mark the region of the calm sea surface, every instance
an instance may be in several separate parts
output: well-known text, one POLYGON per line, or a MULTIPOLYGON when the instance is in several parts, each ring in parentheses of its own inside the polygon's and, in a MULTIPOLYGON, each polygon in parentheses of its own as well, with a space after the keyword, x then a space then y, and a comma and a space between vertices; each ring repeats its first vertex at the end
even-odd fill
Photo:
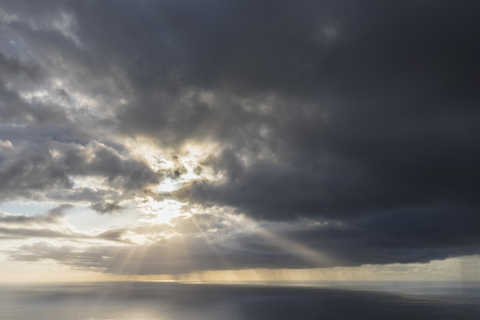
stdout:
POLYGON ((480 319, 480 285, 474 282, 464 283, 405 282, 401 283, 298 283, 287 285, 220 285, 144 282, 130 282, 126 283, 108 283, 30 286, 0 286, 0 319, 5 320, 30 319, 35 320, 128 320, 178 319, 213 320, 228 319, 232 320, 335 319, 419 319, 426 320, 459 319, 480 319))

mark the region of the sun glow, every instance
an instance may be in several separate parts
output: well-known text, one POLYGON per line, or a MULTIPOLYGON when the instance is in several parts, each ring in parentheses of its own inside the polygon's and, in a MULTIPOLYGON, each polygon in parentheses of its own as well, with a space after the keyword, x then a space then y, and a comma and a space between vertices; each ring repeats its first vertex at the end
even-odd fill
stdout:
POLYGON ((158 223, 167 223, 173 218, 181 216, 185 214, 181 209, 186 203, 182 203, 174 200, 166 199, 162 201, 156 201, 151 197, 147 196, 146 198, 137 198, 136 200, 138 201, 137 206, 140 212, 150 217, 147 221, 158 223))
POLYGON ((154 188, 155 191, 159 193, 166 193, 174 191, 180 189, 182 186, 182 182, 180 181, 175 181, 169 178, 165 179, 158 185, 158 186, 154 188))

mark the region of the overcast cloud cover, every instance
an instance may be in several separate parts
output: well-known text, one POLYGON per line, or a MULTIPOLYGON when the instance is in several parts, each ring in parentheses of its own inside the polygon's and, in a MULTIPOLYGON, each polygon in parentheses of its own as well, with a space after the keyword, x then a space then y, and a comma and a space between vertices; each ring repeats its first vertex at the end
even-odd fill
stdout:
POLYGON ((398 1, 168 0, 110 1, 0 0, 0 200, 3 204, 20 202, 56 208, 36 216, 0 212, 2 253, 6 258, 21 261, 53 260, 69 266, 125 274, 182 273, 203 270, 259 268, 303 268, 422 262, 480 253, 480 89, 480 4, 474 1, 398 1), (140 218, 132 223, 80 232, 65 219, 74 207, 90 210, 114 220, 128 212, 137 212, 140 218))

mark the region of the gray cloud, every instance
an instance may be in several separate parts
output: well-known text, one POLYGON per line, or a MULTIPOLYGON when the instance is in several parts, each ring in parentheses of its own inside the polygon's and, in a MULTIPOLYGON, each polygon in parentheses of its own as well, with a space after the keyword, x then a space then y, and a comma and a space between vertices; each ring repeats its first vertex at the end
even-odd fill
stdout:
POLYGON ((120 203, 117 202, 96 202, 90 207, 94 210, 102 214, 110 213, 109 214, 116 212, 121 211, 125 209, 125 207, 118 204, 120 203))
MULTIPOLYGON (((87 189, 76 189, 72 192, 64 191, 73 188, 72 177, 87 176, 105 178, 107 184, 121 190, 138 190, 150 184, 158 183, 161 175, 154 172, 144 163, 138 160, 122 158, 114 149, 93 141, 86 146, 69 144, 58 152, 59 156, 53 157, 51 152, 47 148, 37 151, 30 149, 28 145, 23 148, 19 145, 19 150, 10 156, 5 157, 0 166, 1 195, 2 199, 13 199, 20 196, 31 198, 35 198, 37 192, 48 191, 46 196, 52 199, 79 201, 97 201, 110 193, 105 191, 94 191, 87 189)), ((57 146, 54 142, 49 146, 57 146)))
MULTIPOLYGON (((90 203, 92 208, 102 214, 120 210, 119 202, 150 191, 144 189, 165 179, 179 179, 185 168, 177 164, 173 170, 155 170, 126 151, 123 139, 143 139, 178 153, 189 143, 218 145, 219 152, 205 156, 196 172, 212 172, 223 178, 215 181, 200 178, 165 196, 206 207, 227 206, 255 220, 291 224, 300 220, 337 222, 343 226, 318 231, 304 230, 282 234, 338 258, 343 265, 423 261, 479 252, 478 235, 473 227, 479 207, 480 114, 478 109, 479 39, 478 4, 470 3, 460 6, 444 1, 369 1, 358 3, 347 1, 182 1, 94 2, 76 1, 1 1, 0 7, 19 19, 2 22, 1 39, 22 39, 14 43, 6 40, 0 47, 0 140, 11 142, 13 148, 0 153, 0 201, 23 198, 90 203), (100 179, 103 184, 97 190, 73 186, 75 177, 100 179), (37 92, 52 91, 50 99, 28 98, 25 92, 37 92)), ((164 273, 180 269, 174 262, 189 258, 193 269, 223 268, 220 257, 230 261, 228 268, 309 266, 294 256, 219 247, 218 256, 205 244, 187 237, 188 251, 169 254, 169 246, 152 248, 149 257, 165 256, 164 273)), ((65 263, 111 268, 124 253, 118 252, 105 258, 95 252, 78 252, 65 255, 65 263)), ((240 246, 263 247, 260 239, 250 234, 230 240, 240 246)), ((176 231, 187 234, 206 230, 182 220, 176 231)), ((26 248, 31 259, 38 259, 56 248, 26 248)), ((124 233, 111 231, 103 237, 118 238, 124 233)), ((151 258, 152 269, 160 262, 151 258)))
POLYGON ((104 198, 110 196, 114 196, 111 190, 101 190, 85 187, 79 187, 71 189, 59 189, 47 191, 44 196, 48 199, 57 201, 78 202, 89 202, 94 203, 100 201, 104 198))
POLYGON ((46 213, 38 215, 31 216, 23 215, 17 214, 19 215, 14 215, 6 213, 0 213, 0 223, 15 224, 32 224, 55 223, 59 223, 60 219, 65 215, 65 211, 73 207, 73 206, 66 204, 55 207, 47 211, 46 213))
MULTIPOLYGON (((48 210, 44 214, 31 215, 33 216, 18 214, 0 213, 0 232, 2 240, 41 238, 51 239, 72 240, 76 241, 89 239, 94 240, 98 239, 103 240, 121 242, 130 242, 123 238, 126 230, 120 229, 114 229, 101 232, 91 233, 80 232, 76 230, 64 219, 66 215, 66 211, 75 207, 69 204, 63 204, 48 210)), ((14 257, 19 250, 6 250, 14 257)), ((46 256, 41 259, 46 259, 46 256)))

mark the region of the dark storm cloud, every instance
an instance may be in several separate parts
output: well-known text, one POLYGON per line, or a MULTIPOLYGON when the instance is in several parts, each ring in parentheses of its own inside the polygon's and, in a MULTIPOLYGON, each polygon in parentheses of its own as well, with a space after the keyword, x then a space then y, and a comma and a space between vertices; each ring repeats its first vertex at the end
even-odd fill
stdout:
MULTIPOLYGON (((281 85, 294 76, 296 69, 291 67, 285 75, 276 78, 278 85, 257 77, 258 67, 242 68, 249 85, 280 96, 269 115, 252 116, 232 105, 235 121, 229 124, 230 131, 220 132, 219 138, 234 144, 214 163, 230 177, 225 184, 196 183, 190 191, 196 201, 219 203, 240 207, 256 218, 281 219, 298 216, 324 215, 332 218, 394 209, 404 206, 420 206, 445 203, 478 207, 477 193, 480 173, 476 164, 479 158, 478 97, 474 85, 479 65, 473 52, 479 53, 479 45, 473 40, 478 36, 479 26, 468 8, 452 8, 445 3, 385 3, 348 4, 342 23, 338 23, 338 38, 328 43, 312 41, 309 37, 313 27, 300 30, 295 23, 291 28, 297 39, 316 54, 302 57, 300 61, 310 65, 299 80, 289 85, 281 85), (276 161, 261 161, 245 166, 242 158, 265 150, 273 153, 276 161), (260 128, 262 123, 270 134, 263 137, 250 128, 260 128)), ((266 46, 282 29, 274 28, 281 15, 265 15, 266 34, 261 47, 249 42, 245 50, 264 52, 266 46)), ((260 65, 264 66, 276 59, 288 63, 288 53, 299 48, 283 41, 286 49, 265 57, 260 65)), ((258 98, 258 103, 267 103, 258 98)))
POLYGON ((256 217, 271 219, 316 215, 335 217, 395 209, 399 206, 424 206, 440 202, 477 205, 476 194, 480 173, 476 165, 479 156, 477 96, 473 85, 478 64, 474 54, 479 48, 474 40, 479 33, 473 7, 450 7, 447 2, 350 3, 230 2, 222 4, 214 2, 184 3, 161 2, 130 7, 122 2, 117 11, 109 10, 109 3, 78 3, 74 5, 80 37, 90 40, 91 50, 101 57, 114 51, 127 62, 123 65, 133 92, 130 102, 118 116, 125 132, 134 135, 150 135, 161 144, 180 145, 186 141, 215 140, 232 148, 216 161, 230 178, 223 186, 196 184, 191 191, 196 201, 218 203, 238 207, 256 217), (265 150, 271 152, 278 162, 258 161, 245 169, 240 159, 265 150), (105 19, 122 30, 115 39, 110 38, 108 30, 93 32, 105 19), (269 111, 263 113, 256 104, 266 104, 268 95, 276 96, 269 111), (242 103, 248 97, 256 110, 247 110, 242 103), (201 94, 201 90, 211 90, 213 102, 201 94), (138 37, 140 30, 149 30, 138 37), (262 128, 269 134, 262 137, 262 128))
MULTIPOLYGON (((108 184, 122 190, 135 190, 158 181, 160 174, 155 173, 142 161, 122 158, 114 149, 95 142, 92 142, 86 146, 70 144, 50 144, 51 149, 35 150, 19 146, 17 150, 10 151, 11 155, 7 154, 0 167, 0 191, 3 199, 14 199, 19 196, 35 198, 37 192, 53 189, 71 189, 73 185, 70 176, 89 176, 105 178, 108 184), (52 150, 59 150, 57 157, 52 156, 52 150)), ((102 192, 82 189, 62 199, 92 201, 101 196, 102 192)), ((51 199, 58 198, 58 192, 52 191, 45 195, 51 199)))
MULTIPOLYGON (((0 84, 2 128, 0 139, 16 144, 32 136, 19 136, 12 123, 27 124, 31 132, 43 132, 42 143, 33 139, 29 145, 58 146, 58 159, 44 151, 24 150, 21 157, 0 156, 0 200, 32 195, 39 190, 61 190, 72 188, 70 176, 103 177, 109 187, 119 190, 138 190, 160 181, 164 173, 154 172, 147 165, 122 154, 121 146, 111 147, 109 136, 146 138, 177 151, 186 143, 214 142, 222 152, 205 157, 201 166, 225 177, 220 181, 198 180, 174 194, 178 199, 206 206, 230 206, 254 219, 291 222, 299 218, 338 221, 345 227, 285 234, 337 257, 344 265, 420 261, 479 252, 478 233, 473 228, 480 205, 478 194, 480 190, 480 113, 479 109, 480 39, 479 5, 474 2, 458 4, 446 1, 141 1, 34 1, 1 1, 5 11, 19 18, 3 24, 10 32, 23 37, 41 62, 33 65, 5 55, 0 56, 1 80, 0 84), (44 83, 49 74, 67 73, 75 87, 101 100, 103 108, 91 113, 80 108, 67 112, 55 105, 29 102, 6 83, 19 76, 22 82, 44 83), (66 132, 65 127, 72 127, 67 139, 57 132, 66 132), (59 23, 64 12, 70 23, 59 23), (50 125, 55 134, 39 129, 50 125), (95 112, 107 112, 98 120, 95 112)), ((296 266, 295 258, 263 256, 250 260, 242 252, 224 249, 220 253, 232 261, 231 268, 262 266, 296 266)), ((117 198, 84 192, 77 197, 90 201, 99 213, 117 210, 117 198)), ((201 261, 217 261, 201 247, 197 267, 203 269, 201 261)), ((58 96, 71 97, 65 89, 58 96)))
POLYGON ((21 159, 7 159, 2 162, 0 170, 1 192, 1 199, 4 201, 8 199, 14 199, 22 196, 30 198, 34 196, 35 191, 39 191, 54 187, 70 188, 72 184, 65 172, 62 168, 53 163, 49 155, 39 153, 28 150, 23 153, 21 159))
POLYGON ((3 54, 0 54, 0 75, 4 81, 8 79, 10 81, 16 78, 23 78, 35 82, 43 79, 43 72, 39 66, 34 64, 27 64, 21 61, 15 57, 7 57, 3 54))
POLYGON ((62 122, 67 121, 65 112, 54 107, 37 102, 34 106, 26 101, 26 100, 19 96, 18 92, 7 88, 5 81, 11 81, 20 78, 29 81, 41 81, 41 70, 34 66, 25 66, 17 59, 11 58, 9 59, 0 53, 0 120, 3 124, 11 122, 31 122, 35 123, 54 122, 62 122))
POLYGON ((68 173, 77 176, 95 176, 106 177, 110 184, 121 188, 132 189, 138 189, 149 184, 157 183, 160 175, 156 173, 144 163, 136 160, 123 158, 115 149, 93 141, 86 146, 58 145, 53 145, 54 148, 58 147, 62 154, 57 161, 67 167, 68 173))
POLYGON ((376 264, 425 262, 443 259, 453 256, 476 254, 480 243, 480 237, 474 226, 478 220, 475 210, 466 210, 460 211, 455 207, 436 207, 421 209, 405 209, 390 213, 361 219, 345 225, 341 228, 329 227, 317 230, 293 231, 285 231, 280 233, 281 236, 306 244, 329 256, 345 266, 356 266, 369 263, 376 264))

